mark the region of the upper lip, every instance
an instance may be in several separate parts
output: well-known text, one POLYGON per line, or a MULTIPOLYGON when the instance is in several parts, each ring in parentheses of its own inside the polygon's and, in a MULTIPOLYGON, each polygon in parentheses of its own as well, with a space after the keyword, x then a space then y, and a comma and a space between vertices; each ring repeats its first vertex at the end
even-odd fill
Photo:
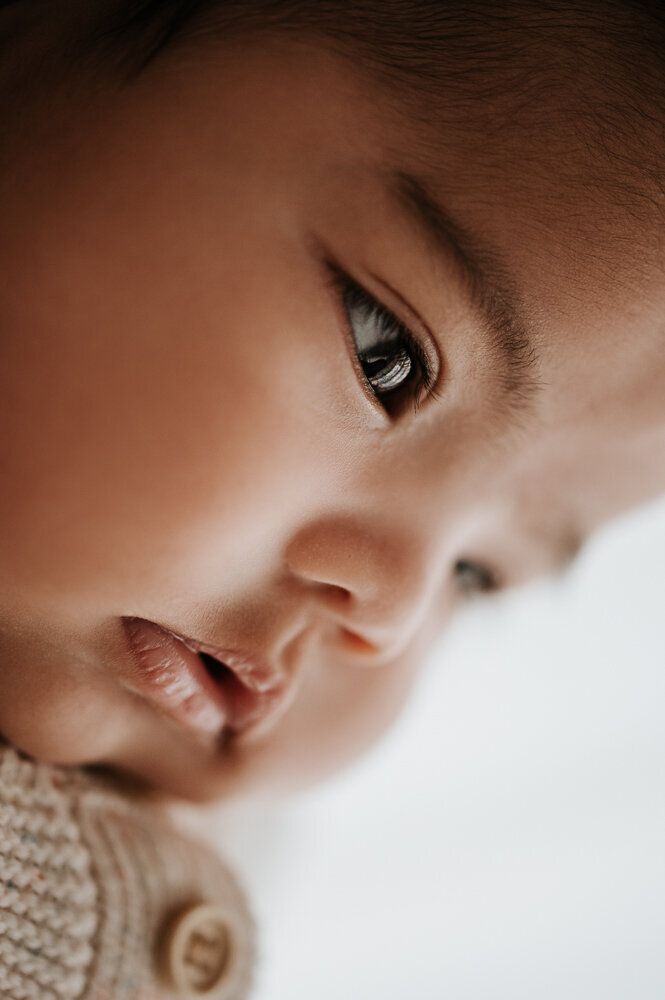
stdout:
POLYGON ((121 670, 122 679, 127 687, 144 697, 163 713, 208 742, 229 734, 242 732, 268 722, 283 711, 293 688, 292 678, 282 662, 259 655, 186 636, 167 627, 144 619, 130 617, 122 619, 132 656, 127 667, 121 670), (214 672, 200 654, 214 658, 214 672))
POLYGON ((252 692, 263 693, 282 687, 286 679, 285 673, 276 662, 270 662, 265 658, 222 647, 187 637, 171 633, 175 638, 179 639, 192 651, 209 655, 224 665, 252 692))

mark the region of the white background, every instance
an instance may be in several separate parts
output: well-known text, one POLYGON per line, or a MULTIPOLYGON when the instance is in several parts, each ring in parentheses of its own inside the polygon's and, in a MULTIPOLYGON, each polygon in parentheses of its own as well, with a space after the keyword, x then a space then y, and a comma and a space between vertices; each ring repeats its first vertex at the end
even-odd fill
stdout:
POLYGON ((247 885, 260 926, 261 942, 254 1000, 587 1000, 664 1000, 665 988, 665 502, 611 525, 594 539, 563 580, 544 582, 468 609, 436 649, 402 719, 382 745, 354 769, 324 787, 281 807, 215 812, 216 839, 247 885))

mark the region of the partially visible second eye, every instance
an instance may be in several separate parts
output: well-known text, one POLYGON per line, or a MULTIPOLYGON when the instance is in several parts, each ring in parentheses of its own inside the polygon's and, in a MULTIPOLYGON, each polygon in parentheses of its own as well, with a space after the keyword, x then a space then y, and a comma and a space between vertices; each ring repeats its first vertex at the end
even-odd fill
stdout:
POLYGON ((339 272, 333 275, 341 293, 358 361, 364 378, 372 393, 391 417, 398 416, 406 402, 411 402, 415 407, 431 392, 435 379, 431 364, 422 346, 407 327, 388 310, 351 279, 339 272))
POLYGON ((475 596, 479 594, 485 594, 500 589, 500 584, 495 574, 488 568, 480 563, 467 559, 458 559, 453 568, 453 573, 457 587, 464 596, 475 596))

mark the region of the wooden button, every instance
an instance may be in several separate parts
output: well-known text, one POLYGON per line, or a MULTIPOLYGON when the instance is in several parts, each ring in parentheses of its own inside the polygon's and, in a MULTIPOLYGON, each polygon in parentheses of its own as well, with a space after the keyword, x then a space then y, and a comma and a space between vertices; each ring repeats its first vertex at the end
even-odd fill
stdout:
POLYGON ((233 964, 234 945, 231 930, 232 922, 221 906, 208 903, 196 903, 180 911, 168 925, 160 948, 162 969, 171 989, 183 997, 221 997, 224 982, 233 964))

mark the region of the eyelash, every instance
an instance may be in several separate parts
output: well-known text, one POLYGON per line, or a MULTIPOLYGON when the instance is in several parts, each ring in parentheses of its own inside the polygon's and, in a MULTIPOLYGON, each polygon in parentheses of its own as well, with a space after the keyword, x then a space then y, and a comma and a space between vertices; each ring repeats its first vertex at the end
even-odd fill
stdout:
POLYGON ((435 390, 436 376, 431 361, 419 340, 414 335, 388 308, 378 301, 364 288, 333 264, 328 264, 332 283, 340 297, 347 323, 347 331, 356 357, 358 371, 366 389, 390 417, 397 418, 404 409, 405 400, 411 402, 415 412, 424 399, 437 396, 435 390), (402 346, 406 351, 413 366, 411 372, 401 384, 394 389, 381 393, 375 389, 364 370, 361 354, 358 350, 351 317, 352 312, 357 309, 363 311, 385 335, 384 344, 402 346))

